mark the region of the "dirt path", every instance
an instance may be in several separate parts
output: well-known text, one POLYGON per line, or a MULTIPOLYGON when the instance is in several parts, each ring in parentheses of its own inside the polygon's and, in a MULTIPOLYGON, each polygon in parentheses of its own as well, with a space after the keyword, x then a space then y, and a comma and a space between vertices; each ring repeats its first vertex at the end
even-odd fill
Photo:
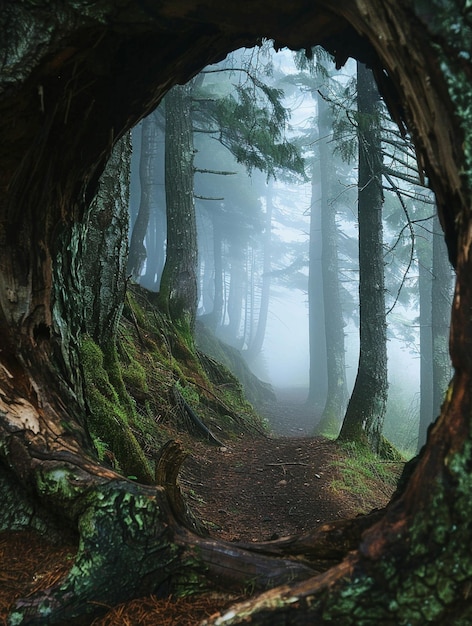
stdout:
POLYGON ((337 443, 324 438, 311 436, 318 419, 313 409, 308 409, 305 404, 307 391, 303 389, 277 390, 278 402, 266 406, 263 411, 274 434, 270 437, 253 438, 246 436, 219 449, 198 445, 183 469, 181 481, 190 503, 199 518, 206 521, 213 536, 230 541, 263 541, 294 534, 310 529, 319 524, 341 518, 352 517, 367 510, 385 506, 393 489, 381 487, 361 497, 335 486, 342 482, 341 469, 336 462, 344 453, 337 443))
POLYGON ((345 516, 342 501, 330 490, 330 483, 337 470, 331 465, 336 455, 335 444, 319 438, 305 439, 292 438, 270 439, 244 439, 217 451, 213 450, 190 460, 183 474, 182 481, 192 505, 202 519, 210 521, 212 534, 226 540, 241 540, 248 541, 265 540, 296 533, 322 522, 345 516))
POLYGON ((301 387, 292 387, 290 388, 280 388, 275 390, 277 401, 266 405, 260 409, 260 413, 267 419, 270 428, 276 436, 297 437, 311 437, 320 418, 321 411, 306 405, 306 401, 308 394, 308 389, 301 387))

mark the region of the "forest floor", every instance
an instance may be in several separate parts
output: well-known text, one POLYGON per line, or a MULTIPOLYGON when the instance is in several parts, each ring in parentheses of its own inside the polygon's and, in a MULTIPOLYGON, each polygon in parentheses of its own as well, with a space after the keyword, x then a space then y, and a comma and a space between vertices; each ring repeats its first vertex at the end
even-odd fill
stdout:
MULTIPOLYGON (((278 392, 278 401, 263 410, 273 434, 269 436, 250 437, 245 435, 221 448, 210 447, 203 443, 192 444, 192 453, 183 466, 180 482, 191 508, 206 524, 213 537, 228 541, 264 541, 305 531, 325 522, 354 516, 385 505, 394 490, 402 465, 396 462, 373 468, 361 479, 362 487, 356 481, 350 484, 345 480, 356 469, 351 466, 349 450, 326 438, 309 436, 315 423, 315 415, 307 410, 300 390, 286 390, 278 392)), ((4 625, 8 609, 15 598, 31 594, 60 580, 72 565, 75 546, 53 546, 34 532, 0 532, 0 624, 4 625)), ((158 624, 162 626, 193 626, 236 600, 234 596, 212 594, 182 599, 142 598, 112 609, 103 617, 90 622, 94 626, 144 626, 158 624)))

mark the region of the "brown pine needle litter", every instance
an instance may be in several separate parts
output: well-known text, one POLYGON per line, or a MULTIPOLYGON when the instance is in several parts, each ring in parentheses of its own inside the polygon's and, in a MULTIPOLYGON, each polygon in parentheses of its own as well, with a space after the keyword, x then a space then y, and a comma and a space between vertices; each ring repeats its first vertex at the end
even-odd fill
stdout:
POLYGON ((203 620, 221 612, 226 607, 242 599, 215 593, 202 595, 175 599, 171 598, 161 599, 151 596, 134 600, 111 609, 104 617, 94 620, 91 626, 157 626, 196 626, 203 620))
MULTIPOLYGON (((17 598, 30 596, 40 590, 51 587, 65 577, 73 563, 77 547, 73 544, 56 546, 34 531, 0 531, 0 626, 6 626, 9 609, 17 598)), ((105 615, 92 621, 91 626, 176 626, 195 626, 202 620, 215 614, 242 598, 223 594, 212 593, 184 598, 171 598, 159 599, 153 596, 139 598, 115 607, 103 607, 109 609, 105 615)))
POLYGON ((5 625, 9 608, 18 597, 27 597, 38 591, 52 586, 64 578, 72 566, 77 548, 74 544, 60 545, 55 545, 49 542, 37 532, 27 530, 23 531, 6 531, 0 533, 0 624, 5 625))

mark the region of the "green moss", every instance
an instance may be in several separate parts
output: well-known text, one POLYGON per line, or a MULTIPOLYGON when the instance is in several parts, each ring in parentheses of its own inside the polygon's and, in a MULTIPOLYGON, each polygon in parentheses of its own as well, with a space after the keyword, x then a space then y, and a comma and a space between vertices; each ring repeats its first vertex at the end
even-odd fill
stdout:
POLYGON ((382 435, 380 442, 379 457, 384 460, 396 462, 404 462, 405 459, 400 453, 397 449, 386 437, 382 435))
POLYGON ((378 489, 378 484, 382 483, 393 491, 397 484, 403 466, 403 462, 386 462, 370 450, 369 446, 351 442, 340 444, 343 453, 333 465, 338 469, 339 479, 333 480, 331 486, 335 491, 344 492, 357 496, 360 500, 360 512, 366 513, 373 507, 369 504, 375 485, 378 489))
POLYGON ((196 349, 191 326, 184 320, 172 321, 156 307, 156 295, 135 286, 130 286, 123 319, 126 323, 121 325, 119 352, 123 380, 129 394, 136 399, 139 411, 134 425, 140 430, 144 438, 161 438, 164 427, 179 428, 171 390, 176 382, 183 396, 208 426, 217 426, 223 429, 224 436, 230 437, 246 430, 264 430, 263 420, 246 400, 240 381, 224 366, 196 349), (156 421, 160 427, 156 429, 156 421))
POLYGON ((106 457, 107 452, 109 452, 109 448, 107 444, 98 437, 91 433, 92 440, 99 459, 100 461, 104 461, 106 457))
POLYGON ((340 421, 339 414, 330 411, 324 413, 322 418, 320 422, 315 429, 315 435, 321 435, 330 439, 335 439, 338 437, 340 429, 340 421))
POLYGON ((195 388, 188 384, 184 386, 178 381, 176 384, 177 389, 181 394, 185 401, 193 408, 194 408, 199 404, 200 398, 198 393, 195 388))
MULTIPOLYGON (((133 475, 143 482, 152 482, 152 474, 148 463, 129 425, 130 409, 130 401, 125 408, 120 397, 110 379, 105 365, 103 353, 91 338, 84 336, 81 346, 81 360, 84 373, 85 391, 89 408, 88 425, 93 437, 106 444, 117 460, 125 475, 133 475)), ((114 379, 118 377, 119 369, 114 365, 114 379)), ((122 397, 125 393, 124 387, 119 391, 122 397)))
POLYGON ((183 427, 176 410, 172 389, 176 383, 184 398, 209 428, 217 428, 221 436, 231 438, 245 431, 263 430, 263 421, 246 399, 239 382, 227 369, 212 359, 205 359, 195 348, 189 325, 174 325, 153 304, 151 294, 137 287, 130 287, 119 328, 116 346, 99 347, 88 335, 82 338, 81 355, 88 409, 88 425, 99 460, 111 461, 116 469, 129 477, 137 477, 140 482, 151 482, 156 453, 169 438, 174 438, 183 427))
POLYGON ((122 373, 123 381, 127 389, 133 389, 145 393, 149 393, 149 388, 147 380, 145 368, 136 360, 132 359, 127 366, 123 366, 122 373))
POLYGON ((186 556, 177 575, 174 574, 173 581, 174 592, 176 596, 182 598, 211 591, 211 587, 208 581, 205 577, 205 570, 202 566, 202 561, 198 554, 199 550, 195 548, 195 556, 190 553, 186 556))
POLYGON ((126 301, 125 306, 124 313, 130 315, 134 318, 137 325, 142 328, 146 328, 146 315, 143 308, 139 305, 131 290, 127 290, 126 295, 126 301))

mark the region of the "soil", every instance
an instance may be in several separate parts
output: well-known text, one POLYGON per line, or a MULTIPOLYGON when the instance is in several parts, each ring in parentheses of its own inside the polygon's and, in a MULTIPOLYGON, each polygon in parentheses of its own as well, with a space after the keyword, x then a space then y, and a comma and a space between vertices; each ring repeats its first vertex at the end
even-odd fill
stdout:
POLYGON ((251 438, 245 437, 218 451, 207 450, 202 454, 187 461, 180 481, 188 495, 191 506, 201 520, 206 520, 213 535, 227 541, 264 541, 298 533, 320 523, 353 515, 358 513, 343 496, 332 491, 330 484, 337 472, 333 464, 336 458, 336 444, 321 438, 251 438))
MULTIPOLYGON (((242 437, 220 448, 200 443, 192 444, 192 456, 187 459, 181 473, 181 485, 190 506, 197 516, 205 522, 212 536, 227 541, 264 541, 298 533, 328 521, 349 517, 386 504, 393 489, 380 485, 361 497, 347 491, 333 488, 342 476, 336 462, 344 453, 337 443, 320 437, 307 436, 313 431, 316 419, 312 411, 306 410, 301 390, 285 390, 279 393, 278 402, 266 407, 263 412, 273 432, 272 436, 242 437)), ((53 546, 33 532, 0 532, 0 624, 4 624, 8 609, 15 598, 31 594, 55 583, 63 577, 72 564, 75 546, 53 546)), ((91 622, 95 626, 170 624, 182 626, 193 625, 235 601, 234 596, 217 596, 213 594, 196 598, 159 600, 153 597, 139 599, 112 609, 104 617, 91 622)))

